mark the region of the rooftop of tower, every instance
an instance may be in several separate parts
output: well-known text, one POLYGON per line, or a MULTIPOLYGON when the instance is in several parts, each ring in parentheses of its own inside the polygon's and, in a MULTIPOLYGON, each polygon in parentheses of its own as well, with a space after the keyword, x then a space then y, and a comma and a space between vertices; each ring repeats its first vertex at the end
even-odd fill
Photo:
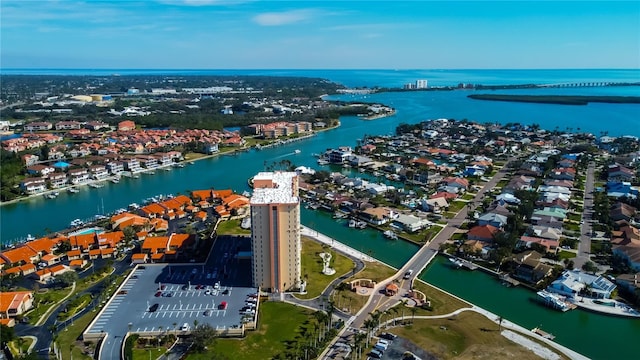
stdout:
POLYGON ((294 180, 297 184, 297 173, 293 172, 260 172, 253 178, 254 186, 254 190, 250 202, 252 204, 269 204, 273 203, 290 204, 299 202, 297 186, 294 187, 294 180))

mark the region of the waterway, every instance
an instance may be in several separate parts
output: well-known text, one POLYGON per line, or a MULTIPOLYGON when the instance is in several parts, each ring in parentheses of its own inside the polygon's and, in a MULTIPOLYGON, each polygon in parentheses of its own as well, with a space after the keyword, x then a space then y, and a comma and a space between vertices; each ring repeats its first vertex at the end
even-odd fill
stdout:
POLYGON ((479 271, 456 270, 451 268, 445 258, 438 257, 419 278, 424 280, 524 327, 531 329, 537 326, 556 336, 555 341, 593 359, 628 359, 637 358, 638 352, 635 342, 640 334, 640 320, 601 315, 578 309, 563 313, 543 306, 534 301, 535 293, 524 288, 503 286, 497 279, 479 271))
MULTIPOLYGON (((611 135, 631 134, 640 136, 640 120, 637 116, 638 105, 597 104, 585 106, 570 106, 473 101, 467 98, 464 91, 390 93, 354 97, 349 95, 334 97, 346 100, 380 102, 396 107, 396 116, 369 121, 354 117, 342 117, 340 128, 324 132, 306 140, 260 151, 254 150, 197 161, 192 165, 167 171, 156 171, 156 175, 140 175, 139 179, 124 178, 117 184, 108 183, 100 189, 85 187, 77 194, 62 192, 58 198, 49 200, 39 197, 0 207, 0 240, 5 243, 30 234, 34 236, 65 228, 74 218, 86 219, 96 214, 107 213, 155 195, 186 193, 190 190, 213 188, 220 189, 231 188, 237 192, 248 190, 247 179, 272 164, 287 159, 297 166, 302 165, 319 168, 312 154, 340 146, 355 146, 357 140, 365 135, 392 134, 399 123, 412 123, 441 117, 505 123, 509 122, 536 123, 552 131, 558 123, 560 130, 570 127, 574 130, 591 131, 597 134, 606 131, 611 135)), ((503 287, 490 277, 477 271, 468 273, 448 269, 437 260, 425 273, 424 278, 438 286, 523 326, 530 327, 541 325, 543 329, 556 335, 559 342, 593 358, 627 358, 636 353, 635 339, 640 335, 640 321, 608 317, 577 310, 566 313, 554 312, 528 300, 533 294, 523 289, 503 287)), ((302 209, 302 223, 398 268, 416 252, 417 246, 403 241, 390 241, 371 229, 359 230, 351 229, 331 218, 331 213, 302 209)), ((568 94, 586 93, 593 94, 629 95, 637 93, 638 88, 594 88, 590 89, 554 89, 542 90, 549 93, 568 94)), ((597 79, 608 80, 601 73, 597 79)), ((468 81, 487 84, 489 81, 468 81)), ((635 70, 630 77, 638 77, 635 70)), ((420 76, 416 73, 402 76, 420 76)))

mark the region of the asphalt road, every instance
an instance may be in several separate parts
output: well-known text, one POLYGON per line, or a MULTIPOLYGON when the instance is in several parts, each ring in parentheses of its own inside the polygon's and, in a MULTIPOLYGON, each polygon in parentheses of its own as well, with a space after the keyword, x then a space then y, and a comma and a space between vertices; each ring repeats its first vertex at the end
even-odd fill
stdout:
MULTIPOLYGON (((28 335, 37 337, 37 341, 34 349, 40 358, 48 359, 49 350, 52 345, 53 335, 52 329, 55 332, 64 331, 65 327, 72 324, 72 319, 58 324, 57 319, 58 313, 64 309, 68 301, 65 301, 56 307, 50 314, 45 322, 40 326, 35 326, 28 324, 20 323, 16 325, 15 332, 17 336, 24 336, 28 335)), ((92 310, 98 303, 98 296, 106 285, 103 281, 95 284, 78 294, 79 295, 90 293, 94 296, 94 300, 79 313, 73 317, 77 318, 92 310)), ((130 253, 121 261, 115 261, 113 265, 114 267, 114 275, 120 275, 126 271, 129 267, 130 261, 130 253)), ((91 272, 90 270, 82 274, 83 277, 88 276, 91 272)))
MULTIPOLYGON (((447 223, 441 231, 427 244, 418 250, 416 254, 393 276, 385 281, 380 282, 376 287, 373 294, 365 306, 353 319, 349 327, 344 330, 337 341, 348 343, 355 332, 360 331, 369 314, 377 310, 381 312, 385 311, 401 302, 402 300, 411 289, 413 281, 420 275, 420 273, 426 266, 437 254, 440 248, 441 244, 448 240, 459 228, 466 220, 468 211, 473 211, 476 204, 480 203, 487 192, 493 189, 500 180, 506 175, 507 171, 504 167, 498 171, 477 193, 473 200, 469 200, 469 205, 464 207, 452 218, 447 220, 447 223), (389 297, 384 294, 383 289, 393 280, 400 288, 397 295, 389 297), (404 275, 410 269, 414 271, 408 279, 404 279, 404 275)), ((510 158, 507 163, 515 159, 510 158)))
POLYGON ((590 260, 592 226, 591 222, 593 219, 592 215, 594 210, 593 203, 593 196, 595 177, 594 179, 595 167, 595 162, 590 162, 587 169, 586 175, 582 221, 580 228, 580 240, 578 246, 578 255, 573 259, 575 268, 580 269, 584 264, 590 260))

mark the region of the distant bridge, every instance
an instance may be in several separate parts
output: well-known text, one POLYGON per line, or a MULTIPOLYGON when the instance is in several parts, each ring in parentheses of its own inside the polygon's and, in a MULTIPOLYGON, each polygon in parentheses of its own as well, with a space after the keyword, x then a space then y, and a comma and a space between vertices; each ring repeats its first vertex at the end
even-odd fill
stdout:
POLYGON ((548 84, 536 85, 539 87, 556 88, 579 87, 597 87, 620 86, 640 86, 640 82, 597 82, 578 82, 574 83, 562 83, 548 84))

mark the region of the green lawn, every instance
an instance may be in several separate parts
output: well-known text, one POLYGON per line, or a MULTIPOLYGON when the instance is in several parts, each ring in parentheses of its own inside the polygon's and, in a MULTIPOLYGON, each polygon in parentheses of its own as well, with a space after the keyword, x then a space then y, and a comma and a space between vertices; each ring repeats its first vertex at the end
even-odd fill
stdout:
POLYGON ((561 260, 574 258, 577 256, 576 253, 568 251, 560 250, 558 253, 558 259, 561 260))
POLYGON ((223 221, 218 224, 217 230, 217 234, 222 235, 250 235, 251 233, 250 229, 244 229, 240 227, 241 221, 240 219, 231 220, 223 221))
POLYGON ((463 201, 464 200, 473 200, 475 196, 474 194, 467 193, 462 196, 463 201))
POLYGON ((72 348, 73 355, 73 359, 92 359, 92 357, 84 353, 82 346, 82 342, 77 340, 88 325, 94 318, 98 314, 95 312, 90 312, 75 320, 73 325, 68 326, 65 330, 59 332, 56 342, 61 353, 62 359, 70 359, 70 348, 72 348))
MULTIPOLYGON (((311 318, 311 311, 307 309, 280 302, 264 302, 260 309, 259 330, 247 332, 245 339, 216 339, 213 348, 216 353, 225 356, 230 359, 257 360, 270 359, 286 350, 286 342, 293 339, 299 326, 311 318)), ((211 360, 211 355, 203 353, 201 354, 189 354, 185 359, 192 360, 211 360)))
POLYGON ((26 354, 29 347, 33 341, 31 338, 25 337, 21 337, 21 345, 19 340, 14 340, 8 343, 8 345, 12 353, 16 355, 21 354, 26 354))
POLYGON ((306 237, 302 237, 301 272, 304 278, 307 282, 307 294, 296 294, 295 296, 302 299, 310 299, 319 296, 330 282, 353 269, 355 265, 350 259, 328 248, 324 248, 322 244, 306 237), (331 268, 336 269, 336 274, 329 276, 322 274, 323 264, 322 260, 318 254, 323 252, 327 252, 331 253, 332 257, 330 264, 331 268))
POLYGON ((35 292, 35 301, 38 305, 31 311, 26 314, 29 319, 29 323, 34 324, 39 320, 41 316, 47 312, 51 307, 57 303, 71 292, 71 287, 66 288, 58 290, 49 290, 43 293, 39 292, 35 292))
POLYGON ((459 212, 463 207, 467 205, 467 202, 461 201, 452 201, 449 206, 448 211, 448 212, 455 213, 459 212))

